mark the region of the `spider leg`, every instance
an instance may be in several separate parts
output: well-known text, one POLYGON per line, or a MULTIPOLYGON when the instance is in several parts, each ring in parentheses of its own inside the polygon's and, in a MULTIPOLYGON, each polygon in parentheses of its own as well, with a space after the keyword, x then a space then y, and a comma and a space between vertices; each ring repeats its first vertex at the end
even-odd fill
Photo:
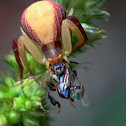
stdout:
POLYGON ((30 69, 27 67, 29 67, 26 56, 24 46, 25 46, 29 53, 36 59, 38 63, 42 64, 46 64, 45 59, 42 52, 39 51, 39 50, 32 41, 33 40, 30 40, 27 36, 23 35, 19 37, 17 45, 18 45, 18 47, 19 53, 23 61, 23 62, 27 69, 30 69))
POLYGON ((77 18, 73 16, 69 16, 68 19, 72 21, 72 23, 73 21, 76 26, 77 26, 81 33, 83 37, 84 41, 78 41, 74 46, 72 49, 72 53, 73 53, 78 50, 82 45, 83 47, 83 45, 88 39, 84 30, 82 26, 77 18))
POLYGON ((62 36, 63 44, 66 51, 65 52, 65 56, 69 56, 70 54, 71 53, 72 53, 79 49, 87 40, 87 38, 84 30, 77 18, 76 18, 72 16, 71 17, 67 17, 69 18, 62 21, 62 32, 61 30, 62 36), (71 32, 73 31, 78 39, 78 41, 74 46, 72 49, 71 36, 71 32))
MULTIPOLYGON (((17 44, 17 40, 14 40, 12 46, 15 56, 16 60, 21 72, 20 74, 21 84, 21 88, 22 90, 24 95, 26 96, 24 92, 22 78, 23 80, 23 69, 24 71, 23 64, 22 66, 21 60, 19 56, 18 48, 17 44)), ((31 71, 30 72, 32 75, 31 71)))
POLYGON ((24 95, 25 94, 23 88, 23 81, 22 83, 23 75, 23 70, 24 70, 23 66, 21 62, 21 60, 22 58, 22 60, 30 75, 32 76, 33 74, 29 67, 29 66, 25 52, 26 51, 28 51, 37 61, 38 62, 42 64, 46 64, 45 61, 45 60, 42 53, 40 53, 40 51, 38 49, 29 38, 24 35, 23 35, 21 36, 20 36, 18 40, 14 40, 13 43, 13 49, 17 63, 21 71, 20 75, 21 83, 21 87, 23 91, 24 95), (21 55, 21 59, 20 58, 21 55))
POLYGON ((25 49, 23 44, 24 43, 18 40, 22 39, 20 37, 17 41, 13 41, 13 49, 15 54, 16 60, 18 64, 21 71, 21 76, 22 74, 21 79, 23 78, 23 68, 19 55, 20 55, 22 60, 28 71, 30 75, 33 75, 29 67, 29 66, 25 53, 25 49))

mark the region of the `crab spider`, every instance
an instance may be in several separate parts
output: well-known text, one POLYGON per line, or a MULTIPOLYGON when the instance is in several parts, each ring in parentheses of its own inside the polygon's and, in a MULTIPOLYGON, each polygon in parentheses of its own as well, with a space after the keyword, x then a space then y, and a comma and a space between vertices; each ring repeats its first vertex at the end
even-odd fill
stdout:
POLYGON ((46 0, 48 1, 39 1, 32 4, 24 11, 21 17, 21 28, 22 34, 18 39, 13 41, 13 48, 16 59, 16 60, 21 71, 20 77, 21 79, 21 86, 23 91, 23 85, 22 81, 23 77, 23 66, 21 62, 21 58, 30 75, 33 75, 31 70, 30 70, 29 66, 25 52, 26 51, 32 55, 36 60, 37 62, 41 64, 45 64, 47 69, 50 69, 50 64, 54 65, 63 61, 63 58, 69 65, 69 61, 67 57, 68 56, 72 53, 79 49, 87 40, 87 37, 83 28, 80 23, 76 17, 70 16, 66 18, 66 12, 62 5, 59 3, 55 1, 50 1, 46 0), (73 31, 79 41, 72 47, 71 34, 73 31))

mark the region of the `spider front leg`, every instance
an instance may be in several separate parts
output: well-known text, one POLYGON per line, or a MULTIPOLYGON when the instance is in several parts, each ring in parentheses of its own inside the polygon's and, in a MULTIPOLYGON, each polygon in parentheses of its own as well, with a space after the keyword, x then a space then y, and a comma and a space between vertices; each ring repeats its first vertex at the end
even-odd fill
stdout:
MULTIPOLYGON (((81 33, 83 37, 84 41, 82 42, 83 41, 78 41, 74 46, 72 49, 72 53, 73 53, 78 50, 82 45, 83 47, 83 45, 88 39, 86 34, 82 26, 77 18, 73 16, 69 16, 68 19, 72 21, 72 23, 73 21, 76 26, 77 26, 81 33)), ((79 40, 79 39, 78 38, 78 40, 79 40)))
POLYGON ((19 53, 23 61, 23 62, 27 69, 28 69, 29 66, 27 60, 24 47, 26 47, 26 48, 31 55, 35 58, 38 63, 42 64, 46 64, 46 61, 44 60, 46 60, 43 55, 43 53, 39 51, 39 50, 35 45, 34 43, 33 45, 33 41, 29 38, 24 35, 23 35, 19 37, 18 42, 18 47, 19 53))
POLYGON ((66 51, 65 52, 65 56, 69 56, 71 52, 72 53, 75 52, 77 50, 87 41, 87 37, 83 28, 77 18, 76 18, 72 16, 71 16, 69 17, 68 18, 68 19, 63 20, 62 25, 62 38, 64 47, 66 51), (71 37, 71 33, 72 31, 74 32, 78 40, 78 41, 74 46, 72 49, 71 37))
POLYGON ((40 53, 40 51, 38 49, 29 38, 24 35, 20 36, 18 40, 14 40, 13 43, 13 49, 17 63, 21 71, 20 75, 21 83, 21 87, 24 93, 23 86, 23 81, 22 83, 23 75, 23 71, 24 69, 22 64, 21 61, 22 58, 22 60, 29 73, 31 76, 33 75, 29 67, 29 66, 25 52, 26 48, 30 54, 36 59, 38 63, 45 64, 45 61, 42 53, 40 53), (21 57, 21 58, 20 60, 20 55, 21 57))
MULTIPOLYGON (((19 56, 19 52, 18 52, 17 40, 14 40, 13 43, 12 47, 13 47, 13 51, 14 51, 15 56, 17 63, 19 67, 21 72, 20 74, 20 79, 21 79, 21 89, 22 89, 24 95, 26 96, 24 92, 24 89, 23 89, 23 82, 22 82, 22 79, 23 79, 23 71, 24 69, 19 56)), ((31 71, 30 72, 31 72, 31 71)), ((32 74, 32 73, 31 74, 32 74)))

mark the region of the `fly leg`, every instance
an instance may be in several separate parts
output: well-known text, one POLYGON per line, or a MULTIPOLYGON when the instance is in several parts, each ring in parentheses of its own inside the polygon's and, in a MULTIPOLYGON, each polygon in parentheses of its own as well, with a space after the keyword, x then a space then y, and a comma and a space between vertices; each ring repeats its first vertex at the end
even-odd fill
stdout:
POLYGON ((48 98, 49 98, 51 103, 55 106, 57 104, 59 109, 58 111, 58 115, 59 114, 61 110, 61 106, 59 102, 54 99, 49 93, 49 90, 48 92, 48 98))
POLYGON ((84 69, 86 72, 89 68, 89 66, 86 66, 92 64, 89 62, 85 62, 81 63, 74 61, 68 61, 72 64, 75 65, 80 69, 84 69))
POLYGON ((76 100, 80 100, 84 95, 84 88, 81 84, 80 86, 73 86, 74 90, 76 93, 75 92, 74 96, 76 100))
POLYGON ((49 88, 48 91, 48 98, 49 98, 51 103, 55 106, 58 105, 58 110, 59 108, 58 113, 59 114, 61 110, 61 106, 59 102, 54 99, 50 94, 50 91, 56 91, 57 90, 56 85, 55 85, 52 83, 48 81, 46 83, 49 88))
POLYGON ((73 107, 75 107, 74 103, 73 105, 74 99, 72 98, 70 98, 70 102, 73 107))
POLYGON ((80 64, 78 62, 74 61, 70 61, 70 63, 76 64, 80 64))

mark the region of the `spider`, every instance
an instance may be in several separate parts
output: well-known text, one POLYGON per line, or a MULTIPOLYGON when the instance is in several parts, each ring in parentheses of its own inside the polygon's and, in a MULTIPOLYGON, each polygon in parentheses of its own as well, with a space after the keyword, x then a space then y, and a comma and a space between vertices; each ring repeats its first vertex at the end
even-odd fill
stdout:
POLYGON ((21 72, 20 75, 21 83, 21 87, 24 93, 23 86, 23 66, 21 62, 21 58, 30 75, 33 76, 33 74, 29 67, 25 52, 26 51, 34 57, 38 63, 43 64, 45 64, 49 74, 55 81, 55 84, 50 81, 46 81, 46 83, 49 89, 48 92, 48 96, 52 104, 54 105, 58 104, 59 110, 59 112, 61 107, 59 102, 54 99, 50 94, 49 92, 52 91, 58 91, 60 97, 68 99, 70 99, 71 103, 75 100, 77 99, 81 99, 83 97, 84 93, 84 87, 78 82, 81 85, 77 86, 75 85, 76 75, 76 71, 72 70, 69 65, 69 61, 67 57, 71 54, 75 52, 77 50, 87 41, 87 37, 85 32, 79 21, 76 17, 72 16, 68 16, 66 19, 66 11, 63 6, 59 3, 55 1, 45 0, 47 1, 39 1, 32 4, 24 11, 21 17, 21 28, 22 34, 18 39, 13 41, 13 49, 17 63, 19 67, 21 72), (79 41, 72 47, 71 35, 73 31, 79 41))

